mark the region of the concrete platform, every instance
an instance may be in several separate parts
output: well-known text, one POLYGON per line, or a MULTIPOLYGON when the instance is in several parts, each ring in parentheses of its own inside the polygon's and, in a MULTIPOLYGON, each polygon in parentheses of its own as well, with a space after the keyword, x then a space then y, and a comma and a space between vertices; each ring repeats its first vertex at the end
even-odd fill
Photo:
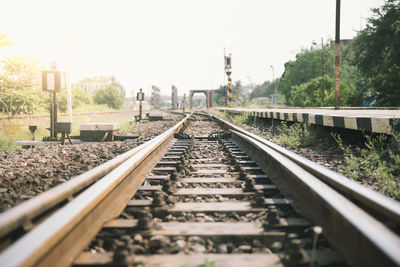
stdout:
POLYGON ((299 122, 306 122, 323 126, 343 128, 378 133, 392 134, 392 130, 400 131, 400 109, 369 109, 365 108, 353 109, 349 108, 345 109, 336 110, 332 108, 279 108, 257 109, 235 108, 218 108, 218 110, 238 114, 245 114, 249 116, 260 118, 266 118, 299 122))

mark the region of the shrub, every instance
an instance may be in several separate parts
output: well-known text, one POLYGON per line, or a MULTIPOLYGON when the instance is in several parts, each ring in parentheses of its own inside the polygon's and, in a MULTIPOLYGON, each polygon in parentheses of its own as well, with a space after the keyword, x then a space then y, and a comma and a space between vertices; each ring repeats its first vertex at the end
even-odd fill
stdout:
POLYGON ((231 117, 232 121, 234 124, 239 126, 247 124, 248 120, 249 122, 249 117, 247 115, 243 114, 244 115, 234 115, 231 117))
POLYGON ((124 101, 124 97, 120 95, 117 89, 111 86, 107 86, 109 87, 102 88, 96 91, 93 97, 94 102, 97 104, 105 104, 115 109, 120 109, 123 105, 124 101))
POLYGON ((317 138, 310 130, 308 124, 304 123, 300 124, 301 123, 296 123, 290 126, 289 127, 285 121, 282 121, 279 130, 279 134, 274 137, 274 141, 286 147, 292 148, 301 147, 307 147, 312 145, 316 143, 317 138))
MULTIPOLYGON (((91 102, 91 98, 86 92, 84 89, 77 87, 73 87, 71 88, 72 108, 76 109, 85 104, 90 104, 91 102)), ((66 112, 67 110, 67 91, 65 91, 57 95, 57 97, 58 107, 61 112, 66 112)))
POLYGON ((345 161, 347 165, 345 169, 342 173, 347 176, 355 180, 361 180, 360 176, 364 174, 372 178, 374 182, 378 184, 380 191, 386 195, 396 199, 400 199, 400 183, 399 179, 400 173, 400 133, 393 133, 393 136, 380 135, 376 137, 365 136, 366 140, 365 147, 361 148, 352 149, 348 146, 344 145, 339 135, 332 135, 344 153, 345 161))

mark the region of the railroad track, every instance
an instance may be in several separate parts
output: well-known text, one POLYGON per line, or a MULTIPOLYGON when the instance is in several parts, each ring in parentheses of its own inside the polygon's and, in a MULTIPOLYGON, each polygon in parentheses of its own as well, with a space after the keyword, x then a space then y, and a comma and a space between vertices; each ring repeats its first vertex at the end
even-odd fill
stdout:
POLYGON ((215 262, 215 266, 302 266, 315 265, 338 266, 398 266, 400 262, 398 252, 400 248, 399 233, 400 212, 399 203, 350 181, 339 175, 221 120, 207 115, 196 115, 196 122, 191 114, 173 128, 154 139, 128 152, 105 167, 100 166, 74 184, 60 192, 56 201, 49 202, 50 195, 41 199, 45 204, 25 205, 23 209, 17 207, 9 211, 10 216, 0 216, 0 233, 3 249, 0 255, 0 266, 27 266, 31 265, 52 266, 124 265, 133 266, 194 266, 215 262))

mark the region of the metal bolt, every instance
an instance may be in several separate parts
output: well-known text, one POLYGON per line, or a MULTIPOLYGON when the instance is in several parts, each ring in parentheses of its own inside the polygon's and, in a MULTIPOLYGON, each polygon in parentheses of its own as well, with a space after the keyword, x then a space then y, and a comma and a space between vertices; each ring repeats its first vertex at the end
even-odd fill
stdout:
POLYGON ((166 205, 165 197, 162 192, 158 191, 154 191, 152 196, 153 198, 152 206, 155 207, 161 207, 166 205))
POLYGON ((125 246, 117 246, 116 250, 114 251, 113 258, 113 262, 117 263, 118 264, 125 264, 127 261, 127 257, 128 259, 129 254, 127 250, 125 250, 125 246))
POLYGON ((171 173, 170 176, 170 180, 174 181, 177 180, 177 174, 175 171, 171 173))
POLYGON ((288 259, 291 264, 300 265, 300 264, 305 262, 306 258, 307 258, 305 252, 302 248, 302 243, 300 239, 292 239, 289 244, 288 251, 289 257, 288 259))
MULTIPOLYGON (((163 185, 162 190, 168 194, 172 194, 173 192, 173 185, 171 181, 168 181, 163 185)), ((172 180, 174 180, 173 178, 172 180)))
POLYGON ((247 174, 242 170, 240 170, 239 176, 239 180, 247 180, 247 174))
POLYGON ((153 223, 152 219, 153 219, 152 215, 149 209, 149 208, 146 207, 142 209, 137 211, 138 223, 136 229, 141 230, 146 230, 151 229, 153 223))
POLYGON ((255 190, 255 183, 254 179, 250 178, 248 179, 247 179, 245 183, 245 187, 243 191, 248 192, 254 192, 255 190))
POLYGON ((267 219, 270 225, 271 224, 279 224, 279 218, 280 220, 279 211, 276 209, 270 209, 267 215, 267 219))
POLYGON ((257 190, 254 196, 254 202, 253 202, 255 207, 263 207, 265 206, 265 202, 264 193, 262 190, 257 190))

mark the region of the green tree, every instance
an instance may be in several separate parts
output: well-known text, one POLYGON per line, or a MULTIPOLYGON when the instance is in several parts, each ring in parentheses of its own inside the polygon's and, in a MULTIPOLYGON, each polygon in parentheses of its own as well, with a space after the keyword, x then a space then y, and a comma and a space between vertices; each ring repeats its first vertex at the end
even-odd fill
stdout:
MULTIPOLYGON (((301 52, 296 55, 296 60, 285 63, 285 71, 280 80, 278 90, 285 96, 287 104, 292 105, 294 104, 292 100, 293 95, 292 88, 307 82, 317 77, 322 76, 321 55, 321 50, 314 47, 309 48, 311 49, 302 49, 301 52)), ((325 75, 333 74, 333 52, 329 44, 325 44, 323 50, 324 48, 324 69, 325 75)))
POLYGON ((234 99, 238 99, 243 98, 243 92, 242 85, 240 80, 236 81, 232 84, 232 98, 234 99))
POLYGON ((7 34, 0 34, 0 47, 5 46, 15 45, 14 44, 13 42, 9 40, 5 40, 5 39, 7 36, 7 34))
MULTIPOLYGON (((232 87, 232 101, 238 103, 240 103, 244 102, 244 98, 242 85, 240 80, 233 82, 232 87)), ((227 94, 227 86, 222 86, 222 84, 216 92, 215 92, 213 100, 217 105, 221 106, 225 106, 225 98, 227 94)))
POLYGON ((0 77, 0 110, 7 113, 11 117, 17 114, 31 114, 43 109, 44 100, 48 97, 41 90, 41 72, 42 70, 39 66, 39 61, 33 57, 17 56, 19 57, 6 58, 2 61, 3 67, 3 71, 0 77))
POLYGON ((75 85, 86 90, 87 94, 92 95, 99 89, 104 88, 111 86, 111 87, 116 88, 121 96, 125 96, 125 90, 124 88, 117 79, 113 76, 96 76, 94 77, 88 77, 84 78, 77 83, 75 85))
POLYGON ((216 89, 213 99, 213 102, 218 106, 224 106, 225 104, 225 99, 227 92, 226 86, 222 86, 222 84, 217 91, 216 89))
POLYGON ((124 97, 120 95, 120 94, 117 88, 110 86, 96 90, 96 91, 93 97, 94 102, 97 104, 105 104, 112 108, 116 109, 120 109, 123 105, 124 101, 124 97))
POLYGON ((279 79, 275 79, 274 83, 270 82, 272 81, 267 81, 260 85, 257 85, 253 90, 250 95, 250 99, 252 99, 260 97, 267 97, 271 96, 274 92, 274 87, 278 88, 279 84, 279 79))
MULTIPOLYGON (((334 79, 328 76, 324 78, 320 76, 300 85, 293 86, 292 93, 293 94, 292 101, 293 105, 297 106, 308 107, 317 107, 330 106, 334 105, 334 79)), ((340 86, 341 90, 341 94, 342 104, 346 106, 350 105, 352 101, 357 98, 357 91, 355 90, 343 81, 341 81, 340 86)))
POLYGON ((373 17, 369 18, 365 29, 359 32, 354 43, 355 55, 356 63, 363 76, 367 79, 367 84, 369 87, 369 97, 376 100, 376 104, 380 106, 400 106, 400 0, 387 0, 382 7, 373 9, 373 17))
MULTIPOLYGON (((72 85, 71 88, 72 108, 77 108, 84 104, 90 104, 92 99, 86 92, 85 89, 72 85)), ((57 99, 58 103, 58 107, 62 112, 66 112, 67 108, 67 92, 65 89, 65 91, 59 94, 58 93, 57 99)))

